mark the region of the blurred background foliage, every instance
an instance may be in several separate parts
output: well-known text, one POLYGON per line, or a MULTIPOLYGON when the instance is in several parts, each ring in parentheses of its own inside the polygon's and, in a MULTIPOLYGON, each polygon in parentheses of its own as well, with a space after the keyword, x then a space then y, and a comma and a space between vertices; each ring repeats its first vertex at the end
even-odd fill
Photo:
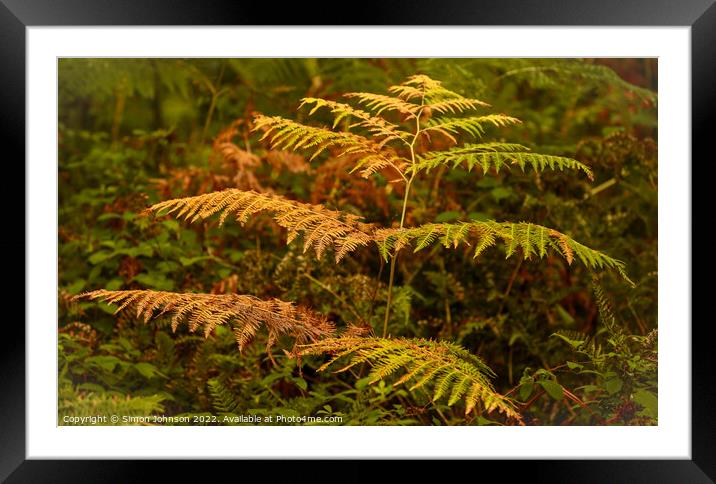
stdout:
POLYGON ((425 251, 405 258, 397 274, 391 334, 454 340, 479 356, 497 373, 496 388, 516 400, 529 425, 656 424, 657 231, 657 59, 292 59, 60 59, 59 69, 59 416, 105 413, 184 415, 230 414, 342 415, 344 424, 500 424, 484 416, 466 419, 460 411, 383 382, 374 385, 339 374, 315 373, 320 361, 304 360, 300 370, 288 356, 276 355, 277 365, 271 364, 260 341, 239 355, 230 332, 219 326, 210 339, 125 317, 113 318, 114 309, 104 304, 71 302, 71 297, 85 290, 146 288, 175 291, 251 294, 260 297, 277 297, 313 307, 340 324, 362 320, 379 327, 386 298, 386 276, 375 253, 357 252, 340 264, 303 256, 298 245, 285 245, 285 235, 267 219, 245 225, 186 224, 137 216, 150 203, 232 187, 268 191, 358 214, 390 227, 402 200, 387 179, 348 174, 351 159, 326 157, 311 163, 299 155, 268 150, 250 130, 251 112, 283 116, 305 122, 305 112, 295 110, 302 96, 336 99, 345 91, 381 92, 412 74, 425 73, 454 91, 489 102, 495 110, 520 118, 524 124, 491 132, 500 140, 522 143, 542 153, 572 157, 593 167, 595 182, 567 173, 520 174, 516 172, 484 177, 479 172, 433 170, 418 183, 405 225, 472 219, 527 220, 557 229, 626 263, 634 288, 609 275, 596 282, 587 271, 559 260, 507 261, 496 250, 473 262, 469 251, 425 251))

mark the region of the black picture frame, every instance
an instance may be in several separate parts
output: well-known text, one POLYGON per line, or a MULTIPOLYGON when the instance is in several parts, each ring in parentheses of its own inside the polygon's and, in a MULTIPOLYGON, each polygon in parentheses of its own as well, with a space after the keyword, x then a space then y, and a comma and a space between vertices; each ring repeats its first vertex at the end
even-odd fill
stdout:
MULTIPOLYGON (((430 25, 453 26, 465 25, 604 26, 691 26, 692 86, 692 159, 708 163, 713 158, 711 144, 716 87, 716 5, 713 0, 591 0, 587 1, 563 0, 439 1, 408 0, 377 2, 364 1, 349 14, 330 16, 339 7, 326 3, 271 4, 267 2, 156 0, 0 0, 0 134, 7 169, 12 166, 20 172, 12 180, 25 179, 23 164, 25 157, 25 82, 26 26, 137 25, 430 25)), ((692 325, 692 460, 645 461, 608 460, 491 462, 479 463, 480 474, 493 471, 511 478, 555 482, 712 482, 716 479, 716 389, 710 320, 682 321, 692 325)), ((0 346, 0 481, 15 482, 137 482, 143 481, 149 461, 72 461, 26 460, 25 361, 25 331, 19 319, 6 316, 0 346)), ((25 250, 24 215, 15 211, 14 234, 5 236, 1 243, 8 258, 31 257, 25 250)), ((362 464, 333 462, 344 469, 336 479, 365 480, 369 475, 362 464)), ((162 461, 150 465, 161 465, 164 472, 208 472, 204 466, 162 461)), ((399 466, 404 480, 424 466, 399 466)), ((18 272, 10 271, 5 279, 15 283, 11 290, 16 293, 18 272)), ((692 203, 696 212, 700 205, 692 203)))

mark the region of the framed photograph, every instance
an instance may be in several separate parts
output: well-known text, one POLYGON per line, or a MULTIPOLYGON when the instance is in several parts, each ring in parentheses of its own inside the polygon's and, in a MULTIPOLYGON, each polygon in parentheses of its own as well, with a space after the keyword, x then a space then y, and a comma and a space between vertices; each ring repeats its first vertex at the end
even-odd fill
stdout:
POLYGON ((437 13, 423 5, 381 10, 379 18, 361 12, 343 26, 282 12, 280 19, 253 5, 198 6, 188 2, 104 6, 92 2, 3 1, 0 8, 3 42, 3 137, 25 160, 25 327, 8 324, 3 363, 0 479, 29 483, 55 477, 136 480, 142 471, 119 460, 348 459, 476 459, 497 469, 503 459, 518 461, 516 476, 549 475, 549 482, 712 482, 716 473, 708 328, 691 323, 691 159, 706 148, 706 126, 712 117, 716 10, 710 1, 688 1, 676 9, 639 2, 583 3, 576 9, 559 2, 445 3, 437 13))

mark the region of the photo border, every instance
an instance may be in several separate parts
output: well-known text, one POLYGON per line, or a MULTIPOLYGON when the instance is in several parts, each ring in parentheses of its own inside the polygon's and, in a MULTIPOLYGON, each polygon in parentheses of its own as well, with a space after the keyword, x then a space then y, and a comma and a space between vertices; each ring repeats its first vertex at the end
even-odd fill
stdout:
MULTIPOLYGON (((352 25, 566 25, 570 26, 665 25, 692 26, 692 151, 694 159, 700 153, 705 160, 712 159, 709 127, 714 117, 714 87, 716 83, 716 7, 711 0, 673 2, 662 0, 648 2, 632 0, 580 2, 578 10, 568 1, 504 1, 491 5, 486 2, 462 2, 441 0, 439 9, 431 9, 427 2, 396 2, 371 9, 370 2, 361 4, 361 8, 351 20, 352 25)), ((7 165, 24 166, 10 160, 25 159, 25 79, 26 27, 45 25, 63 26, 98 25, 259 25, 271 18, 271 25, 286 25, 301 20, 316 26, 318 17, 308 18, 307 12, 270 12, 271 8, 237 2, 212 2, 211 7, 194 2, 157 0, 150 5, 138 1, 72 0, 52 1, 0 0, 0 59, 2 63, 0 123, 3 146, 16 153, 15 158, 6 157, 7 165)), ((714 378, 714 360, 708 321, 692 326, 692 460, 668 461, 520 461, 527 465, 510 466, 511 477, 532 475, 557 482, 562 479, 583 482, 647 481, 652 482, 711 482, 707 476, 716 476, 716 440, 714 378)), ((0 396, 0 481, 12 474, 10 482, 38 482, 51 475, 53 479, 90 478, 104 482, 103 476, 126 482, 145 474, 139 466, 122 461, 72 461, 26 460, 25 411, 25 336, 24 327, 7 318, 0 353, 0 380, 4 383, 0 396)), ((24 230, 22 238, 16 235, 4 242, 7 253, 26 253, 24 230)), ((186 472, 186 466, 171 465, 173 470, 186 472)), ((336 24, 326 19, 321 19, 324 26, 336 24)), ((314 2, 312 10, 321 10, 314 2)), ((13 226, 24 226, 23 220, 13 226)))

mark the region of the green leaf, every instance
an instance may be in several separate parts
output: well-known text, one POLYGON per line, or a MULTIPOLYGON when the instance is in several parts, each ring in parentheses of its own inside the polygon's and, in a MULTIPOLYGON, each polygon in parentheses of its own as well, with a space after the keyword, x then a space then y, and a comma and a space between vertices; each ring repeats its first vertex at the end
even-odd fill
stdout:
POLYGON ((134 363, 134 368, 143 376, 148 379, 153 378, 157 376, 165 377, 155 366, 149 363, 145 362, 140 362, 135 364, 134 363))
POLYGON ((106 251, 100 251, 96 252, 89 257, 88 260, 92 265, 96 265, 114 256, 116 254, 106 251))
POLYGON ((196 257, 180 257, 179 260, 182 265, 182 266, 187 267, 199 262, 207 260, 211 260, 214 259, 210 256, 198 256, 196 257))
POLYGON ((358 390, 363 390, 368 387, 372 379, 371 377, 365 377, 361 379, 360 379, 355 382, 355 388, 358 390))
POLYGON ((108 372, 112 372, 115 368, 121 361, 117 357, 111 356, 106 356, 100 355, 98 356, 93 356, 86 359, 86 363, 91 366, 97 367, 108 372))
POLYGON ((536 383, 541 385, 547 394, 551 397, 556 400, 561 400, 564 398, 563 387, 557 383, 551 380, 541 380, 536 383))
POLYGON ((174 281, 167 278, 161 274, 155 274, 143 273, 134 277, 133 280, 140 283, 153 289, 166 291, 170 291, 174 289, 174 281))
POLYGON ((643 412, 645 415, 655 419, 658 417, 658 400, 657 396, 653 393, 649 391, 645 390, 639 390, 633 395, 633 400, 644 408, 643 412))
POLYGON ((85 287, 86 283, 87 282, 83 279, 78 279, 73 283, 66 287, 66 291, 70 293, 71 294, 77 294, 85 287))
POLYGON ((439 223, 442 222, 447 222, 456 220, 460 217, 461 213, 457 211, 446 211, 439 214, 435 217, 435 222, 439 223))
POLYGON ((496 202, 499 202, 504 199, 510 197, 513 193, 511 189, 506 188, 502 187, 498 187, 491 190, 491 194, 493 198, 494 198, 496 202))
POLYGON ((573 317, 559 304, 558 303, 555 307, 556 310, 565 325, 570 327, 575 325, 575 321, 573 317))
POLYGON ((292 380, 296 386, 303 390, 307 390, 307 383, 303 378, 297 377, 292 379, 292 380))
POLYGON ((604 386, 608 393, 612 395, 618 392, 623 388, 623 382, 620 378, 616 377, 612 378, 606 380, 604 386))
POLYGON ((120 278, 113 278, 103 287, 107 290, 117 290, 121 288, 124 284, 124 280, 120 278))
POLYGON ((534 383, 530 382, 521 385, 519 391, 519 396, 521 401, 526 401, 530 396, 533 392, 534 388, 534 383))

